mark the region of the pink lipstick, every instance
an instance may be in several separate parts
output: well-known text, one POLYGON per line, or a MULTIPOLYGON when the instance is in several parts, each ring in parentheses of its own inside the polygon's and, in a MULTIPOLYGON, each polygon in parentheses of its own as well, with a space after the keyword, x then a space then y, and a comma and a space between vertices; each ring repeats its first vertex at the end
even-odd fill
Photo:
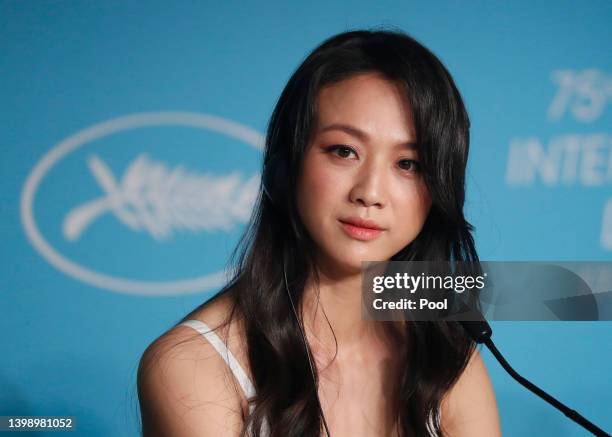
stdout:
POLYGON ((385 230, 376 223, 376 222, 355 217, 351 217, 344 219, 339 219, 340 224, 347 235, 353 238, 363 241, 368 241, 376 238, 385 230))

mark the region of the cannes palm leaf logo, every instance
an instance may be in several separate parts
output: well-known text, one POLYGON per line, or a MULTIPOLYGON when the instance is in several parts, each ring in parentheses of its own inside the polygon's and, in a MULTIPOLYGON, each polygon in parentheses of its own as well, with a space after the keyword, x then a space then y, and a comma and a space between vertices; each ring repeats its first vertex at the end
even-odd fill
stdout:
POLYGON ((171 168, 162 162, 153 161, 145 154, 139 154, 127 168, 120 181, 116 179, 108 165, 99 156, 93 155, 88 159, 88 166, 93 177, 102 191, 102 195, 85 203, 72 208, 65 217, 63 223, 63 235, 69 241, 75 241, 101 216, 108 213, 112 214, 124 225, 133 231, 146 232, 157 241, 168 239, 176 231, 202 232, 229 231, 237 225, 248 221, 257 193, 260 177, 258 173, 245 180, 239 171, 224 175, 202 174, 190 172, 181 166, 171 168))

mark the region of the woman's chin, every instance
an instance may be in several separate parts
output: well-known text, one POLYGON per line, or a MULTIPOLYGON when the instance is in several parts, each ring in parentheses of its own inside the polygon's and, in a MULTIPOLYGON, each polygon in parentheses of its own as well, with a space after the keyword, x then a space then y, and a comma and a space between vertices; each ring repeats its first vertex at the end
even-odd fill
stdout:
POLYGON ((334 273, 337 275, 350 276, 354 275, 361 274, 362 270, 362 262, 369 260, 358 257, 353 257, 345 256, 342 260, 338 260, 334 267, 334 273))
POLYGON ((352 248, 346 248, 346 250, 339 250, 335 247, 333 252, 327 252, 327 255, 319 258, 319 261, 324 263, 319 265, 329 274, 336 277, 345 276, 353 276, 362 273, 363 262, 376 261, 380 260, 381 253, 375 254, 371 252, 366 252, 362 250, 351 250, 352 248))

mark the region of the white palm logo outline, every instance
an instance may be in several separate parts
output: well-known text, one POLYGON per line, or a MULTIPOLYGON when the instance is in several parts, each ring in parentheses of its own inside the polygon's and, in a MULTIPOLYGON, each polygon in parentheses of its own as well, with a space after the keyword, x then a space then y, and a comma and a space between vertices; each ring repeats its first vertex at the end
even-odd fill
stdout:
POLYGON ((106 136, 134 129, 139 129, 154 126, 167 126, 190 127, 218 133, 230 137, 261 152, 266 139, 260 132, 234 121, 211 114, 173 111, 161 111, 130 114, 101 122, 85 128, 65 138, 48 150, 32 169, 23 186, 20 202, 20 216, 25 234, 33 248, 51 265, 67 275, 84 283, 110 291, 147 296, 171 295, 200 292, 223 286, 229 278, 225 270, 201 274, 194 277, 179 278, 171 280, 146 280, 114 275, 99 271, 92 267, 80 263, 78 259, 72 259, 54 247, 40 230, 36 221, 34 204, 38 188, 53 167, 77 149, 88 146, 93 142, 106 136))

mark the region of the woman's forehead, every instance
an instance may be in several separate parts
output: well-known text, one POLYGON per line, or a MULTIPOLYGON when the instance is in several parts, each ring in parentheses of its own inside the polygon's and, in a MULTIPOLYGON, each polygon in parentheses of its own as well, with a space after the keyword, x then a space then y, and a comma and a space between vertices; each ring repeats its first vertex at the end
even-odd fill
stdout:
POLYGON ((344 132, 364 140, 368 137, 381 135, 392 137, 399 142, 410 142, 414 139, 415 133, 412 112, 406 95, 397 84, 386 79, 378 74, 361 74, 323 87, 318 94, 316 117, 316 134, 321 134, 335 130, 344 132))

